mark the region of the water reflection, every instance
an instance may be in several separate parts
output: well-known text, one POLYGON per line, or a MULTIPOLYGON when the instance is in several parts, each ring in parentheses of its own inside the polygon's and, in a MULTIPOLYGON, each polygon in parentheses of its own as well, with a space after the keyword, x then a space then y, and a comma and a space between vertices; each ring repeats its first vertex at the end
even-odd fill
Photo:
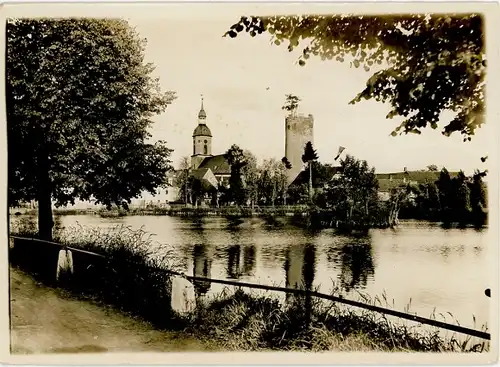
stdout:
POLYGON ((242 270, 243 275, 248 276, 253 276, 254 274, 254 270, 256 266, 256 247, 253 245, 249 245, 251 246, 246 246, 243 251, 243 272, 242 270))
POLYGON ((240 260, 241 246, 237 245, 233 245, 228 248, 227 253, 228 262, 227 269, 227 277, 230 279, 238 279, 240 276, 240 260))
POLYGON ((227 277, 230 279, 238 279, 243 276, 252 276, 254 269, 256 265, 256 250, 254 245, 248 245, 244 246, 240 245, 231 245, 227 250, 227 257, 228 261, 227 270, 227 277))
MULTIPOLYGON (((195 245, 192 253, 193 259, 193 276, 198 277, 203 277, 210 278, 211 274, 212 260, 208 250, 207 245, 203 244, 195 245)), ((211 287, 211 283, 202 281, 194 281, 193 283, 195 290, 198 295, 204 295, 209 291, 211 287)))
MULTIPOLYGON (((303 245, 293 245, 289 246, 286 252, 286 258, 284 266, 286 277, 286 287, 305 290, 309 291, 313 290, 313 285, 315 276, 316 264, 316 247, 312 244, 307 244, 303 245)), ((286 302, 294 303, 300 306, 299 310, 304 318, 304 325, 308 325, 310 321, 310 312, 312 300, 310 295, 302 296, 291 294, 286 294, 286 302)))
POLYGON ((286 252, 286 256, 284 266, 286 277, 286 287, 307 290, 311 290, 314 282, 316 265, 316 247, 312 244, 308 244, 304 245, 293 245, 289 246, 286 252))
POLYGON ((361 243, 359 244, 348 244, 343 247, 341 251, 341 267, 340 282, 343 289, 347 292, 351 291, 353 289, 366 287, 368 279, 372 278, 374 275, 374 264, 372 254, 372 248, 370 243, 361 243))
POLYGON ((337 276, 341 287, 345 292, 349 292, 354 289, 365 288, 369 280, 374 278, 375 269, 372 251, 372 246, 368 238, 361 241, 351 241, 340 246, 334 246, 329 249, 327 253, 327 257, 330 264, 335 268, 340 268, 340 274, 337 276))

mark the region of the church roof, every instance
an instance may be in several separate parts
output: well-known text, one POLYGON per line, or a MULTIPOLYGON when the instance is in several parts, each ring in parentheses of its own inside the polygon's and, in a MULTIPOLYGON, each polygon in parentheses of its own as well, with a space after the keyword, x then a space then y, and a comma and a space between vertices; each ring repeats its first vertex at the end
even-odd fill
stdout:
POLYGON ((207 125, 203 124, 199 124, 195 129, 193 133, 193 137, 196 136, 208 136, 212 137, 211 131, 210 130, 207 125))
POLYGON ((208 157, 203 160, 198 168, 200 169, 209 168, 215 175, 220 174, 231 174, 231 168, 227 160, 224 155, 225 154, 222 154, 208 157))
POLYGON ((201 181, 205 189, 210 189, 217 188, 217 181, 212 171, 208 168, 199 168, 191 172, 191 176, 201 181))

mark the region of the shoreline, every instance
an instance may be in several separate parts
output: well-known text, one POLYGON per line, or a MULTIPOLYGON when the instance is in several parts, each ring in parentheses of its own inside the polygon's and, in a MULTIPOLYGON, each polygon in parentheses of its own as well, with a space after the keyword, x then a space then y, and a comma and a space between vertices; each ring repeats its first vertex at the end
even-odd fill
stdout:
MULTIPOLYGON (((317 219, 312 217, 309 210, 285 210, 279 207, 273 208, 266 207, 255 210, 248 208, 225 207, 221 208, 164 208, 144 209, 132 208, 128 210, 78 209, 53 209, 53 216, 94 216, 102 218, 118 218, 138 216, 165 216, 197 219, 210 218, 225 218, 232 222, 243 220, 247 218, 262 218, 268 225, 277 226, 290 225, 301 228, 327 229, 332 228, 343 234, 348 233, 361 234, 371 229, 396 229, 399 225, 410 222, 419 222, 432 223, 440 226, 445 229, 452 228, 466 229, 471 228, 482 230, 490 228, 488 223, 478 226, 472 223, 461 224, 457 222, 447 223, 436 220, 421 218, 400 218, 397 225, 391 226, 387 223, 362 225, 358 226, 354 223, 344 223, 339 221, 335 224, 334 218, 322 219, 321 215, 326 211, 317 211, 319 214, 317 219)), ((37 216, 37 209, 9 208, 9 215, 13 217, 20 216, 37 216)))

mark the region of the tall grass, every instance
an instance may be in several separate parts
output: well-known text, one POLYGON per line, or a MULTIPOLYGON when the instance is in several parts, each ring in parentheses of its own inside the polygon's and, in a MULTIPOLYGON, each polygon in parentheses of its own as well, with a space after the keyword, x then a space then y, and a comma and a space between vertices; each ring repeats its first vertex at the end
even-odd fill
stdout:
POLYGON ((199 304, 196 312, 189 324, 189 330, 200 332, 206 338, 218 341, 224 349, 235 350, 293 350, 326 351, 330 350, 345 351, 408 351, 431 352, 480 352, 489 350, 489 343, 469 338, 460 341, 455 334, 444 338, 438 329, 424 329, 416 325, 410 326, 400 323, 391 322, 383 315, 369 311, 364 311, 314 298, 308 301, 303 297, 291 296, 286 303, 280 303, 277 298, 270 295, 258 295, 238 289, 232 292, 227 289, 212 300, 199 304), (306 310, 308 304, 309 314, 306 310))
MULTIPOLYGON (((69 246, 94 252, 107 256, 103 263, 90 268, 79 280, 65 285, 77 295, 103 302, 151 323, 157 328, 181 330, 207 340, 223 350, 242 350, 377 351, 481 352, 489 350, 489 343, 473 338, 459 339, 457 335, 445 336, 436 328, 428 329, 392 321, 382 314, 303 296, 286 296, 286 303, 279 300, 276 293, 259 293, 226 287, 220 294, 209 297, 198 297, 196 311, 186 317, 181 317, 171 310, 171 275, 167 270, 180 271, 180 265, 172 262, 172 248, 155 241, 153 236, 141 229, 137 230, 122 225, 106 229, 75 226, 59 229, 56 234, 56 241, 69 246)), ((373 299, 363 296, 366 303, 390 306, 385 295, 373 299)), ((26 234, 34 228, 26 221, 19 221, 18 234, 26 234)))

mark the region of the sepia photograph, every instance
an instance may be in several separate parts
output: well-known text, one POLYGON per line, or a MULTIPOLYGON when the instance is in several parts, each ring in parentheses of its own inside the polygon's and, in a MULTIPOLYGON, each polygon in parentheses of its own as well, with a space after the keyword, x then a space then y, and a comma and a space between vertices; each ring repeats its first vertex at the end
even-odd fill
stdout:
POLYGON ((4 12, 4 82, 6 230, 5 245, 7 316, 5 336, 9 356, 95 355, 95 361, 112 354, 172 353, 287 352, 366 354, 365 361, 380 353, 485 357, 491 363, 498 359, 498 112, 488 93, 498 98, 490 71, 498 46, 492 43, 492 18, 483 11, 451 4, 436 10, 408 11, 398 5, 362 7, 314 6, 232 7, 228 4, 181 4, 141 13, 138 6, 124 13, 23 16, 18 12, 4 12))

